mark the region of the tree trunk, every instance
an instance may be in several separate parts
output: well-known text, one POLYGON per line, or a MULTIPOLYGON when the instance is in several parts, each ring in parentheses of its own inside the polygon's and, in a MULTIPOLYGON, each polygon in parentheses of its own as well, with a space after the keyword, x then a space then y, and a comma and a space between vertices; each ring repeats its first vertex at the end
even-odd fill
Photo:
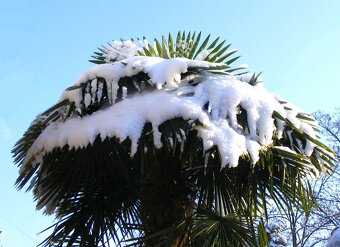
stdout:
MULTIPOLYGON (((192 188, 186 183, 187 179, 181 170, 180 161, 174 156, 166 155, 165 152, 155 152, 154 162, 146 164, 147 170, 142 178, 141 203, 141 215, 144 231, 146 238, 150 235, 175 226, 187 218, 191 216, 194 206, 194 202, 192 188)), ((176 230, 178 231, 168 231, 172 234, 162 234, 152 239, 146 241, 147 246, 151 246, 162 241, 167 241, 168 245, 173 247, 182 246, 181 242, 183 238, 183 232, 176 230)))

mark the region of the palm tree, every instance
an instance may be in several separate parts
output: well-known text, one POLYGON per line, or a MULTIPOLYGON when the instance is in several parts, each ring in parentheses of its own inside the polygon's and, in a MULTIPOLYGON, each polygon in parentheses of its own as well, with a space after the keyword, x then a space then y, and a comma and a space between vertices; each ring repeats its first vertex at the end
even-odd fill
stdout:
POLYGON ((310 191, 303 181, 307 178, 333 168, 333 152, 318 140, 315 120, 308 114, 299 111, 291 105, 266 91, 258 75, 242 72, 244 67, 230 67, 237 58, 226 43, 217 39, 210 43, 210 35, 201 41, 201 34, 179 32, 175 42, 170 34, 160 42, 155 38, 153 46, 145 40, 120 40, 99 48, 91 61, 98 65, 82 73, 74 84, 64 91, 59 102, 38 116, 14 147, 13 152, 16 162, 20 167, 20 174, 16 183, 19 190, 29 183, 27 190, 33 190, 38 208, 56 216, 52 234, 43 242, 42 246, 107 246, 111 244, 118 246, 263 246, 268 242, 261 218, 266 216, 267 200, 271 199, 279 206, 289 202, 303 207, 306 198, 311 198, 310 191))

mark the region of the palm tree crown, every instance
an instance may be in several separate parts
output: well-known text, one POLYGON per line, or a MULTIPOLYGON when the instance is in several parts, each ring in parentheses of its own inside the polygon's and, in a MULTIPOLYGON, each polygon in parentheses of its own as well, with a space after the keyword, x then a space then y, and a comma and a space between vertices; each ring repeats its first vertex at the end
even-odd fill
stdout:
POLYGON ((33 189, 38 208, 44 208, 46 213, 55 213, 57 221, 52 234, 43 244, 47 246, 91 246, 108 245, 113 241, 116 245, 167 246, 253 246, 265 244, 266 238, 256 217, 266 214, 266 202, 269 197, 280 206, 287 199, 303 206, 303 199, 312 197, 303 182, 306 177, 317 176, 319 172, 331 170, 333 162, 332 151, 318 140, 316 122, 312 117, 267 91, 258 75, 243 72, 245 66, 231 67, 236 50, 229 50, 230 46, 218 38, 209 44, 210 35, 201 42, 201 34, 179 32, 175 41, 171 35, 151 45, 146 39, 114 41, 94 54, 92 62, 98 64, 80 75, 74 83, 64 91, 58 103, 37 116, 13 150, 15 161, 20 167, 20 174, 16 185, 21 188, 30 181, 29 189, 33 189))

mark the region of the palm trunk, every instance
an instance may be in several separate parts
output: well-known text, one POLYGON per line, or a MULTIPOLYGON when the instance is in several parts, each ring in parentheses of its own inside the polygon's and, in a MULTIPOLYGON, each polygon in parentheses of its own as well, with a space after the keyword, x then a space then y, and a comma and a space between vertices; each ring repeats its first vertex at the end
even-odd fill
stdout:
MULTIPOLYGON (((147 169, 142 178, 141 203, 141 218, 146 238, 165 229, 168 229, 175 226, 190 216, 192 213, 194 202, 191 189, 185 182, 185 175, 182 173, 180 163, 174 156, 171 157, 163 152, 157 152, 154 157, 154 161, 145 165, 147 169)), ((158 242, 171 240, 167 246, 175 247, 181 246, 183 232, 178 231, 169 231, 154 238, 146 240, 145 243, 148 246, 152 246, 158 242), (168 232, 174 235, 169 236, 168 232)))

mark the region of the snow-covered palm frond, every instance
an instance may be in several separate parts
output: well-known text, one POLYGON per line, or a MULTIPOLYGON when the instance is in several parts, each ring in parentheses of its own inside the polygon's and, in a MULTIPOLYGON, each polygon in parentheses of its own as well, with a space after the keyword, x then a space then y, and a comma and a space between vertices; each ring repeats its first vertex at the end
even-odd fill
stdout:
MULTIPOLYGON (((136 242, 152 244, 159 241, 172 232, 174 237, 173 241, 204 241, 208 236, 202 235, 200 240, 194 238, 189 232, 208 233, 209 224, 198 225, 200 211, 212 216, 217 212, 221 218, 216 218, 222 228, 226 227, 223 218, 228 216, 239 217, 237 228, 241 232, 245 223, 249 229, 254 229, 253 217, 265 212, 267 198, 271 196, 278 205, 286 200, 299 203, 308 193, 308 188, 303 187, 301 180, 309 176, 317 176, 319 172, 331 169, 334 161, 332 151, 318 140, 315 119, 264 89, 258 74, 250 73, 238 75, 231 73, 241 67, 231 68, 230 64, 238 58, 230 58, 235 51, 228 51, 229 46, 217 38, 209 45, 210 34, 201 44, 201 35, 183 33, 178 34, 175 44, 171 36, 151 46, 147 41, 120 40, 100 49, 96 54, 94 62, 98 64, 81 74, 75 82, 64 91, 58 103, 38 116, 12 150, 16 161, 21 169, 17 184, 20 189, 31 180, 29 189, 33 189, 39 208, 45 208, 47 213, 56 213, 58 221, 55 225, 55 230, 45 245, 55 241, 57 246, 63 246, 63 242, 72 243, 79 241, 84 245, 104 245, 112 238, 118 243, 137 234, 136 242), (184 223, 186 228, 177 228, 184 223)), ((252 231, 245 231, 236 238, 245 240, 245 245, 251 246, 252 231)), ((214 243, 221 235, 216 233, 215 239, 210 236, 208 240, 214 243)), ((224 228, 225 235, 232 232, 224 228)))
POLYGON ((192 33, 178 32, 176 40, 173 39, 171 34, 169 34, 167 39, 163 36, 161 42, 156 39, 155 38, 153 44, 150 44, 146 38, 134 40, 126 40, 114 41, 105 46, 98 48, 99 52, 95 52, 92 60, 89 61, 98 64, 102 64, 116 62, 135 55, 145 56, 167 58, 174 58, 183 57, 191 59, 205 61, 219 64, 218 66, 204 67, 205 70, 211 70, 220 73, 228 73, 245 68, 245 66, 231 67, 231 64, 236 61, 239 57, 232 57, 237 51, 237 49, 229 50, 231 44, 225 44, 226 40, 219 42, 220 38, 219 36, 209 44, 210 36, 209 34, 202 42, 201 37, 201 32, 196 36, 195 32, 191 35, 192 33))

